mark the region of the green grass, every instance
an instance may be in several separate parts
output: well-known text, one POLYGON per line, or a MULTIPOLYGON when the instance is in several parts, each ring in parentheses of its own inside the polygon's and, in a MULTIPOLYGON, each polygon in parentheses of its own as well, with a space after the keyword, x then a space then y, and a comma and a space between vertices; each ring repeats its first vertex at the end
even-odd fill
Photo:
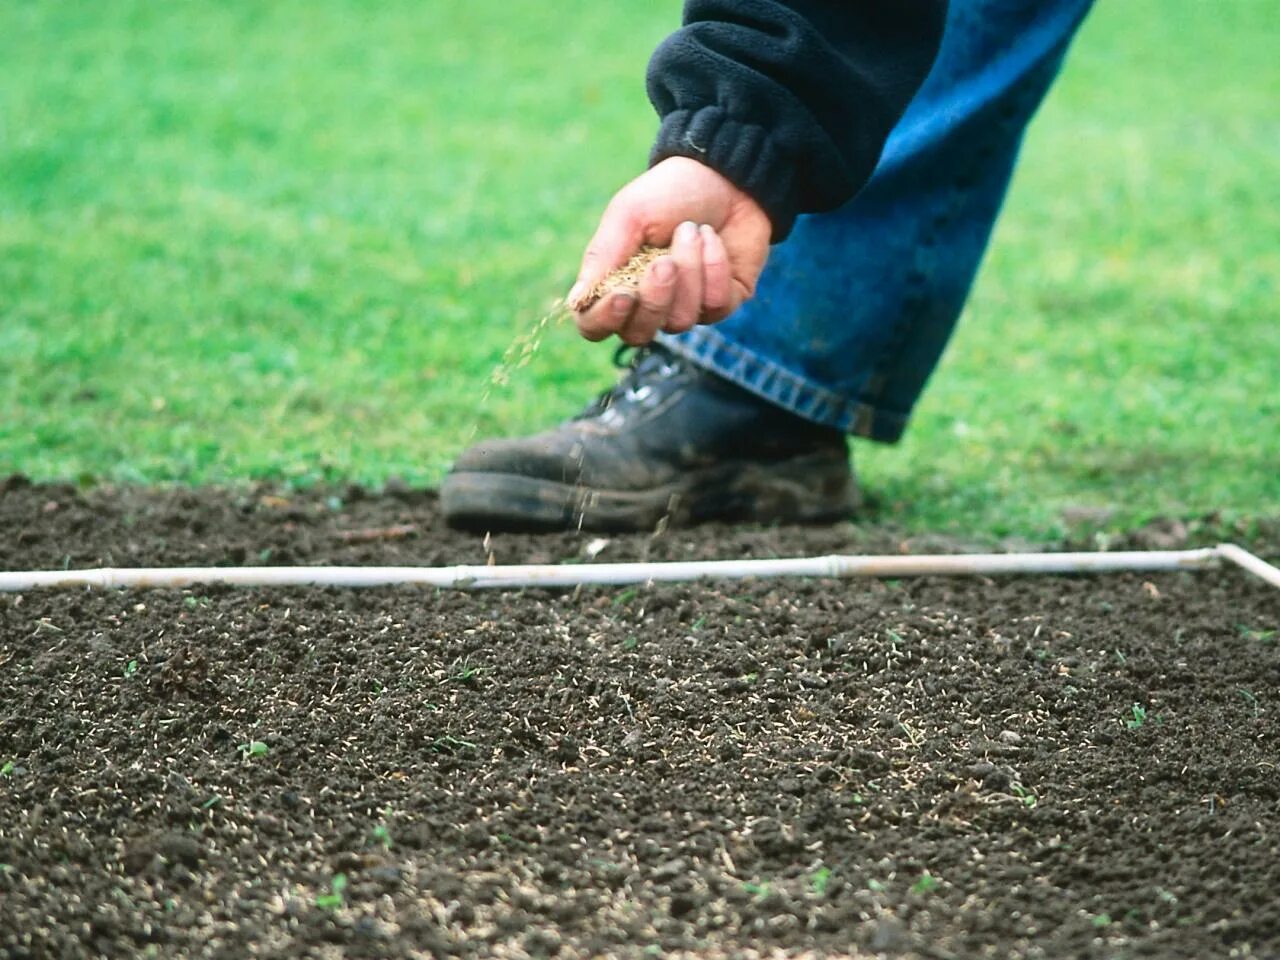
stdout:
MULTIPOLYGON (((447 4, 321 0, 206 4, 13 0, 0 14, 0 472, 132 482, 233 482, 248 478, 433 482, 474 433, 522 433, 572 412, 609 377, 607 353, 555 328, 534 362, 481 406, 483 383, 505 348, 566 289, 603 201, 642 166, 654 124, 641 84, 647 53, 676 20, 678 3, 554 6, 517 0, 447 4)), ((1111 507, 1117 526, 1158 514, 1276 515, 1280 510, 1280 107, 1280 0, 1130 0, 1100 5, 1030 136, 1012 198, 964 322, 903 445, 858 447, 859 470, 888 518, 907 526, 1041 537, 1061 532, 1063 508, 1111 507)))

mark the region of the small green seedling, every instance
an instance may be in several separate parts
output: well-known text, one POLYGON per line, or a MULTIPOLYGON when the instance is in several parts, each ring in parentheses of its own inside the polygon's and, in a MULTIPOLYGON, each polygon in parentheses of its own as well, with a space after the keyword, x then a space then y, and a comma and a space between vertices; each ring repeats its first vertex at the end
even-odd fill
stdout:
POLYGON ((939 887, 941 882, 926 871, 919 878, 909 890, 914 894, 923 896, 933 892, 939 887))
POLYGON ((1256 718, 1260 713, 1260 709, 1257 697, 1250 691, 1244 688, 1237 688, 1238 693, 1252 708, 1253 714, 1256 718))
POLYGON ((135 659, 131 659, 126 665, 124 669, 124 677, 129 678, 135 676, 138 670, 138 661, 135 659))
POLYGON ((1134 703, 1131 708, 1132 716, 1125 721, 1126 726, 1130 729, 1137 729, 1143 726, 1147 718, 1147 709, 1140 704, 1134 703))
POLYGON ((832 875, 832 871, 828 868, 824 866, 816 870, 810 877, 810 888, 815 895, 820 897, 826 894, 832 875))
POLYGON ((7 778, 12 776, 15 766, 14 761, 10 760, 4 763, 0 768, 0 775, 7 778))
POLYGON ((269 747, 265 742, 257 740, 252 741, 238 745, 238 749, 241 753, 243 759, 247 760, 264 756, 269 752, 269 747))
POLYGON ((1280 634, 1280 630, 1270 629, 1251 628, 1241 624, 1239 628, 1242 635, 1245 639, 1269 644, 1275 641, 1280 634))
POLYGON ((745 882, 742 887, 745 891, 753 896, 761 898, 767 897, 771 889, 767 882, 756 883, 752 882, 745 882))
POLYGON ((386 850, 390 850, 392 846, 392 840, 388 829, 385 824, 381 824, 372 829, 372 834, 374 841, 382 846, 386 850))
POLYGON ((332 877, 330 893, 317 896, 315 900, 315 905, 320 908, 330 910, 336 910, 344 905, 344 892, 348 884, 347 877, 343 872, 332 877))
POLYGON ((628 603, 635 599, 638 594, 638 588, 630 587, 619 592, 612 602, 613 606, 617 607, 628 603))
POLYGON ((1102 929, 1108 926, 1113 922, 1111 917, 1106 912, 1092 917, 1092 925, 1096 928, 1102 929))
POLYGON ((873 892, 883 892, 885 888, 884 884, 875 878, 867 880, 867 888, 873 892))
POLYGON ((223 798, 219 795, 215 794, 201 804, 201 809, 207 811, 221 804, 223 798))
POLYGON ((1017 796, 1028 809, 1035 807, 1038 801, 1037 796, 1019 783, 1014 783, 1011 787, 1012 792, 1017 796))
POLYGON ((429 748, 436 752, 451 752, 458 748, 470 750, 475 750, 479 748, 476 743, 452 736, 451 734, 438 738, 432 742, 429 748))

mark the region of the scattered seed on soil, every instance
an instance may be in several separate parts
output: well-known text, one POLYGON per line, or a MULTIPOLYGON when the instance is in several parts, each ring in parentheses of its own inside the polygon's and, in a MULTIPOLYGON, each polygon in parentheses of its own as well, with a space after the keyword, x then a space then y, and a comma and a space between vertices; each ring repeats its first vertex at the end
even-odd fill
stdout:
MULTIPOLYGON (((1269 957, 1280 951, 1280 649, 1275 588, 1226 569, 1189 575, 655 584, 618 603, 620 589, 468 593, 421 590, 150 590, 0 595, 0 956, 382 957, 803 956, 991 957, 1269 957), (1147 723, 1126 727, 1133 703, 1145 704, 1147 723), (247 760, 240 745, 270 745, 247 760)), ((433 492, 90 489, 0 480, 0 568, 247 564, 269 549, 274 562, 306 564, 482 564, 485 541, 443 527, 433 492), (413 537, 343 536, 413 525, 413 537)), ((848 524, 816 529, 708 528, 610 538, 608 557, 621 561, 901 551, 902 536, 848 524)), ((512 563, 579 561, 590 536, 493 535, 488 547, 512 563)), ((1280 552, 1280 524, 1260 525, 1249 544, 1266 556, 1280 552)))

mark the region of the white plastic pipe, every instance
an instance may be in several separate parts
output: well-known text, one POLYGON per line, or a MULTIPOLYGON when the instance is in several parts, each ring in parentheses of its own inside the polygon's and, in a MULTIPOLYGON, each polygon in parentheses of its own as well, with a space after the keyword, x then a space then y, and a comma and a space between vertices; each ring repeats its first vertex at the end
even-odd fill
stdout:
POLYGON ((738 579, 789 576, 826 578, 1099 573, 1122 571, 1148 572, 1207 569, 1227 559, 1280 587, 1280 571, 1236 546, 1174 551, 883 556, 829 556, 808 558, 640 563, 427 567, 273 567, 107 568, 73 571, 0 572, 0 591, 14 592, 45 588, 174 588, 216 584, 249 587, 285 587, 308 586, 363 587, 398 585, 416 585, 462 589, 495 588, 574 587, 580 585, 615 585, 712 579, 738 579))
POLYGON ((1220 556, 1244 569, 1274 586, 1280 587, 1280 569, 1238 546, 1233 544, 1220 544, 1217 549, 1220 556))

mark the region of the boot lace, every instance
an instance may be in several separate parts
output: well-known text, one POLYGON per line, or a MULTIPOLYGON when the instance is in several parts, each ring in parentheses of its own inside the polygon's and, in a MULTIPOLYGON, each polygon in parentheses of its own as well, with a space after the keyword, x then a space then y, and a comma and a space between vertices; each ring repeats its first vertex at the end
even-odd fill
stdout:
POLYGON ((573 419, 580 420, 608 415, 612 411, 621 412, 622 407, 647 401, 654 393, 656 383, 666 380, 678 373, 682 367, 681 357, 667 350, 653 346, 637 347, 624 344, 615 349, 612 362, 615 367, 626 371, 613 386, 604 391, 573 419))

